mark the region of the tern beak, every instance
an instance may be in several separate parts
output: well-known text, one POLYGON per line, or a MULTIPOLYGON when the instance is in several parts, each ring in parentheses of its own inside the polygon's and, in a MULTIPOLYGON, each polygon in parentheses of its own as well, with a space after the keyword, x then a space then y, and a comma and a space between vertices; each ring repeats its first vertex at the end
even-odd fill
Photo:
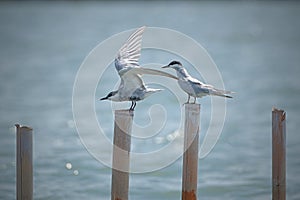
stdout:
POLYGON ((109 98, 106 97, 104 97, 99 100, 103 101, 101 100, 107 100, 109 98))
POLYGON ((163 68, 169 68, 171 66, 167 65, 165 66, 161 67, 163 68))

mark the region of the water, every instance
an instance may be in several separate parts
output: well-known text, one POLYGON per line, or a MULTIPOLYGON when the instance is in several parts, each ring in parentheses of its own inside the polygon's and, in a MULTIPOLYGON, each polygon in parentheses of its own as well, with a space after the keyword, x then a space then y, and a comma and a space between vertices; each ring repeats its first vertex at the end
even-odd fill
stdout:
MULTIPOLYGON (((72 89, 76 73, 85 56, 100 42, 116 33, 143 25, 171 28, 187 34, 203 45, 208 51, 218 66, 227 88, 237 92, 234 99, 228 102, 226 122, 220 139, 208 157, 199 161, 199 170, 198 193, 203 199, 262 199, 271 198, 271 107, 276 106, 287 111, 287 199, 300 199, 298 174, 300 173, 299 145, 300 139, 296 126, 299 122, 300 101, 299 80, 300 69, 298 65, 300 58, 300 32, 298 21, 300 14, 300 4, 296 2, 228 2, 218 1, 216 2, 152 2, 113 2, 0 2, 0 9, 0 75, 1 109, 0 124, 1 133, 0 148, 1 155, 0 168, 0 199, 15 199, 15 144, 14 123, 30 125, 34 128, 34 199, 110 199, 111 170, 97 161, 89 154, 81 143, 72 120, 72 89)), ((181 181, 181 158, 174 163, 161 170, 149 173, 131 175, 130 184, 130 199, 180 199, 181 181)), ((142 110, 158 99, 154 97, 138 105, 136 116, 144 117, 142 110)), ((111 82, 107 81, 103 87, 103 91, 98 87, 97 95, 105 95, 111 87, 111 82)), ((205 130, 209 111, 202 113, 202 129, 205 130)), ((112 130, 112 117, 103 122, 107 130, 112 130)), ((178 121, 170 119, 167 128, 171 131, 178 121)), ((166 105, 166 110, 177 110, 176 104, 172 103, 166 105)), ((204 110, 210 100, 205 100, 201 102, 204 110)), ((163 62, 166 58, 158 57, 155 62, 163 62)), ((109 103, 97 104, 97 110, 109 103)), ((148 151, 137 146, 136 151, 148 151)), ((113 82, 117 81, 117 77, 113 74, 113 82)), ((144 60, 152 59, 145 54, 144 60)), ((144 146, 150 149, 151 143, 144 146)))

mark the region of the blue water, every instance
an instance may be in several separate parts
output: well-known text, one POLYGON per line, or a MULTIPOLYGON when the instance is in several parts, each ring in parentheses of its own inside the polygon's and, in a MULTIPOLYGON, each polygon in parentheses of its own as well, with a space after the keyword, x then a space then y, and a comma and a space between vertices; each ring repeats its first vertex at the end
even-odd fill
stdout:
MULTIPOLYGON (((34 199, 110 199, 111 170, 93 158, 83 146, 74 126, 72 111, 72 91, 77 71, 85 57, 97 44, 114 34, 143 25, 169 28, 185 33, 203 45, 216 63, 222 75, 226 88, 237 92, 233 100, 228 101, 225 126, 217 144, 211 153, 204 159, 199 160, 198 196, 202 199, 271 199, 271 110, 274 105, 287 111, 287 195, 290 200, 300 199, 298 174, 300 173, 300 137, 298 131, 300 104, 300 66, 300 29, 299 25, 300 11, 300 3, 292 1, 288 2, 257 1, 253 2, 224 1, 202 2, 108 2, 78 2, 0 2, 0 9, 0 135, 0 199, 15 199, 15 122, 34 127, 34 199), (72 163, 72 169, 66 169, 66 163, 72 163)), ((181 181, 181 158, 171 165, 161 170, 143 174, 132 174, 130 178, 130 199, 180 199, 181 181)), ((144 117, 142 111, 148 105, 156 101, 154 96, 143 103, 138 104, 136 116, 144 117)), ((97 95, 105 95, 111 88, 111 82, 107 81, 98 87, 97 95)), ((209 110, 202 113, 203 124, 201 128, 205 131, 209 110)), ((112 117, 103 122, 107 130, 112 130, 112 117)), ((165 104, 167 110, 177 110, 176 103, 165 104)), ((168 127, 171 131, 178 121, 169 119, 168 127)), ((152 145, 147 143, 144 149, 136 145, 136 151, 145 151, 152 145)), ((202 108, 209 107, 209 100, 203 100, 202 108)), ((113 84, 117 81, 116 73, 112 73, 113 84)), ((97 104, 97 110, 109 103, 97 104)))

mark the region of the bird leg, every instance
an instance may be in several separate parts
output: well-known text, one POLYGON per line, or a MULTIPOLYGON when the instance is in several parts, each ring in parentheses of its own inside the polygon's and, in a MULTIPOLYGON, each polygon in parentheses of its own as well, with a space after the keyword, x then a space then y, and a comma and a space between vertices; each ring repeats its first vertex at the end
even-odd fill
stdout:
POLYGON ((194 101, 193 104, 197 103, 196 102, 196 97, 194 97, 194 101))
POLYGON ((190 95, 188 93, 188 99, 186 103, 188 104, 190 99, 190 95))
POLYGON ((134 110, 133 105, 134 107, 134 100, 133 102, 132 100, 131 105, 129 109, 130 110, 134 110))
POLYGON ((134 101, 134 105, 132 109, 134 111, 135 108, 137 103, 135 102, 137 101, 134 101))
POLYGON ((129 110, 134 111, 134 110, 136 106, 136 102, 134 101, 132 101, 131 108, 130 106, 129 110))

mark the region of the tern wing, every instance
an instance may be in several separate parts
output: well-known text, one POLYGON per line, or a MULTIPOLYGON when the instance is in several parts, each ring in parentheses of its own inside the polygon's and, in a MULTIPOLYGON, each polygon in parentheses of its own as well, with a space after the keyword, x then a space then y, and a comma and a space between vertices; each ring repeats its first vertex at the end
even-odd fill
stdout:
POLYGON ((139 89, 144 89, 146 88, 144 83, 140 75, 139 75, 135 73, 131 72, 131 70, 128 70, 126 73, 121 76, 121 83, 118 90, 119 90, 120 93, 125 96, 130 96, 136 89, 141 88, 139 89))
POLYGON ((167 73, 158 70, 145 68, 137 67, 128 67, 124 69, 123 69, 119 72, 121 77, 121 83, 119 89, 122 88, 122 90, 126 90, 127 92, 131 91, 135 91, 138 88, 146 88, 146 87, 141 77, 142 75, 146 74, 163 76, 175 79, 177 80, 178 79, 177 77, 167 73))
POLYGON ((203 83, 197 79, 196 79, 192 77, 189 77, 187 78, 189 83, 192 84, 194 84, 200 86, 204 85, 204 83, 203 83))
POLYGON ((231 94, 234 92, 223 90, 217 89, 213 86, 208 84, 205 84, 198 80, 194 78, 190 77, 189 76, 188 81, 195 92, 196 94, 199 93, 205 93, 213 95, 226 97, 231 98, 233 97, 227 95, 227 94, 231 94))
POLYGON ((205 84, 201 86, 203 87, 202 88, 209 91, 207 92, 211 95, 220 96, 230 98, 231 98, 233 97, 228 95, 231 94, 233 94, 233 92, 224 90, 218 89, 211 85, 205 84))
POLYGON ((188 83, 188 87, 187 85, 188 90, 192 90, 193 91, 192 93, 198 94, 207 93, 207 94, 209 93, 209 89, 205 87, 203 87, 205 84, 198 80, 194 78, 190 77, 188 77, 187 80, 189 84, 188 83))
POLYGON ((128 67, 119 71, 119 74, 121 78, 123 86, 120 85, 120 87, 127 87, 131 88, 136 89, 136 88, 145 87, 145 85, 141 77, 141 76, 145 74, 154 75, 163 76, 171 78, 178 80, 178 78, 168 73, 153 69, 144 68, 140 67, 128 67))
POLYGON ((235 92, 224 90, 218 89, 213 86, 208 84, 204 84, 202 87, 206 88, 217 93, 228 94, 232 94, 235 92))
POLYGON ((178 80, 179 79, 175 76, 165 72, 153 69, 138 67, 140 68, 132 68, 130 71, 133 73, 137 74, 141 76, 144 74, 154 75, 163 76, 171 78, 178 80))
POLYGON ((120 49, 118 52, 117 56, 115 59, 115 65, 116 69, 118 72, 123 69, 129 67, 138 67, 139 65, 138 61, 140 57, 142 37, 142 35, 146 27, 144 26, 139 28, 132 34, 130 36, 126 42, 120 49))

